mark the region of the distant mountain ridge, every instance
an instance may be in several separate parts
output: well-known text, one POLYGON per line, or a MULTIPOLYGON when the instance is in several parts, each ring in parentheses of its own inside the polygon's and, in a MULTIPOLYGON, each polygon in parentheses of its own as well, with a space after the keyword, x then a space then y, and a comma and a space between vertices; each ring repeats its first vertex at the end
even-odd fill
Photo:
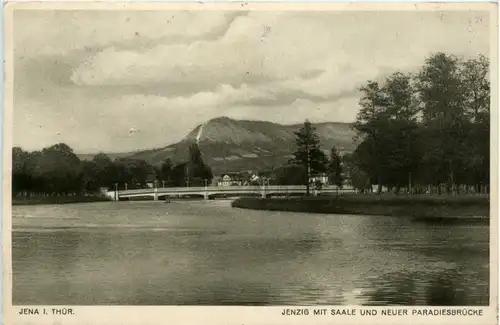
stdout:
MULTIPOLYGON (((226 117, 218 117, 210 120, 206 123, 197 126, 181 141, 162 148, 145 150, 128 154, 116 154, 122 157, 127 157, 145 160, 154 165, 160 165, 165 159, 170 158, 174 164, 187 160, 189 144, 198 143, 205 163, 209 165, 216 175, 225 172, 247 170, 259 170, 280 166, 290 159, 295 147, 295 137, 294 132, 301 128, 303 124, 285 125, 263 121, 237 120, 226 117)), ((322 147, 325 151, 329 151, 333 145, 343 152, 350 152, 354 150, 355 146, 353 138, 356 134, 349 123, 330 122, 312 123, 320 139, 322 147)))

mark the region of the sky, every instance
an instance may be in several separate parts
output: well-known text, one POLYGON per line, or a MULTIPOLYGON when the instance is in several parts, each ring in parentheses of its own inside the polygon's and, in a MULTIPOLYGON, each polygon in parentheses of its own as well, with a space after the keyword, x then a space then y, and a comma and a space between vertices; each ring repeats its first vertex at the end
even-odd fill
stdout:
POLYGON ((381 12, 371 11, 160 11, 18 10, 14 14, 14 107, 13 144, 30 151, 64 141, 78 153, 123 152, 160 147, 179 141, 198 125, 216 117, 225 116, 237 119, 264 120, 285 124, 300 123, 307 119, 316 122, 326 121, 353 122, 358 111, 359 87, 369 80, 379 80, 396 71, 415 72, 430 54, 442 51, 467 58, 489 53, 489 21, 487 12, 469 11, 424 12, 420 11, 381 12))

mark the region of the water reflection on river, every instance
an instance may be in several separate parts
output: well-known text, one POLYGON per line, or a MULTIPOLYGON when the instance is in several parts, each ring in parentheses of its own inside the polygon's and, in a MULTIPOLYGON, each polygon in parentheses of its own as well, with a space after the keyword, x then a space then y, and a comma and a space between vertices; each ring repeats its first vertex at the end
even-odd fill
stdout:
POLYGON ((83 204, 55 206, 16 206, 13 210, 13 304, 84 304, 162 305, 183 304, 230 305, 313 305, 317 304, 428 305, 488 305, 489 279, 489 227, 485 225, 432 225, 412 222, 404 218, 287 213, 231 209, 229 201, 191 201, 166 204, 155 202, 130 202, 83 204))

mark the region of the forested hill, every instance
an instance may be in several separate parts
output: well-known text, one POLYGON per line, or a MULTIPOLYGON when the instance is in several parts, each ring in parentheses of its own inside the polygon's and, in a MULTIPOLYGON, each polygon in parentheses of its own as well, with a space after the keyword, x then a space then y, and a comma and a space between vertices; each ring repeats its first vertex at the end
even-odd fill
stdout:
MULTIPOLYGON (((295 137, 294 132, 298 131, 302 125, 284 125, 261 121, 236 120, 225 117, 220 117, 211 120, 195 128, 180 142, 161 148, 138 152, 129 156, 138 159, 143 159, 154 165, 159 165, 168 158, 175 164, 184 161, 188 154, 189 145, 197 142, 202 153, 204 161, 210 166, 215 174, 229 171, 252 170, 259 170, 272 167, 278 167, 290 159, 295 147, 295 137)), ((355 133, 351 128, 351 124, 345 123, 326 122, 314 124, 322 145, 322 149, 329 151, 334 145, 342 152, 352 152, 355 147, 353 140, 355 133)))

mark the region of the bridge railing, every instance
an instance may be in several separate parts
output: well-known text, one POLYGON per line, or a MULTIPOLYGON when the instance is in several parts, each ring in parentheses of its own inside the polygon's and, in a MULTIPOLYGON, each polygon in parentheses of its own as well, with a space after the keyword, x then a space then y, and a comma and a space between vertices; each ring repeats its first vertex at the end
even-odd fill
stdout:
POLYGON ((283 189, 287 188, 292 189, 297 189, 301 186, 261 186, 209 186, 207 187, 179 187, 157 188, 138 189, 128 190, 119 190, 118 193, 122 195, 143 194, 149 194, 157 192, 160 193, 174 193, 197 192, 225 192, 248 191, 261 191, 265 188, 270 189, 283 189))
MULTIPOLYGON (((277 191, 281 192, 294 191, 306 191, 306 185, 269 185, 267 186, 224 186, 192 187, 178 187, 156 188, 125 190, 119 190, 117 195, 127 195, 150 194, 157 193, 161 194, 170 193, 192 193, 215 192, 248 192, 277 191)), ((321 191, 326 191, 337 190, 336 185, 326 185, 322 187, 321 191)), ((314 189, 312 186, 311 191, 314 189)))

